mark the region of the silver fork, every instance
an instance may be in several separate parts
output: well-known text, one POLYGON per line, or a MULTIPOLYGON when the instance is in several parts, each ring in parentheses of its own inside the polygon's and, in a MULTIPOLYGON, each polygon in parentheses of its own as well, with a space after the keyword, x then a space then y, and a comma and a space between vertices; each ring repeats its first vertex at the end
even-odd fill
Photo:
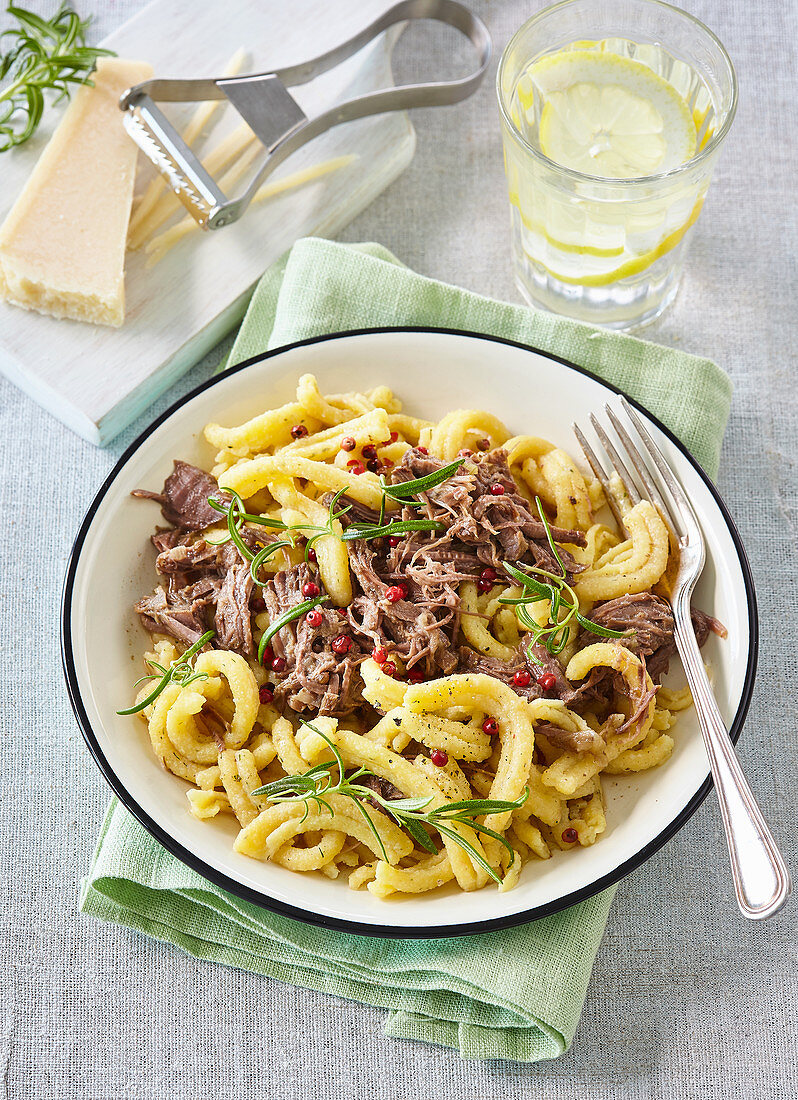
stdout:
MULTIPOLYGON (((775 914, 785 903, 792 887, 789 872, 741 769, 715 699, 700 655, 690 617, 690 598, 706 559, 705 542, 696 514, 686 494, 642 420, 622 395, 619 400, 649 459, 648 463, 622 422, 608 404, 604 409, 617 437, 615 443, 594 415, 589 416, 591 423, 633 505, 645 498, 658 508, 679 550, 679 562, 670 597, 675 623, 675 640, 693 697, 719 801, 731 863, 738 904, 743 915, 752 920, 764 920, 775 914)), ((587 460, 602 485, 615 517, 623 527, 623 520, 604 467, 577 424, 573 428, 587 460)))

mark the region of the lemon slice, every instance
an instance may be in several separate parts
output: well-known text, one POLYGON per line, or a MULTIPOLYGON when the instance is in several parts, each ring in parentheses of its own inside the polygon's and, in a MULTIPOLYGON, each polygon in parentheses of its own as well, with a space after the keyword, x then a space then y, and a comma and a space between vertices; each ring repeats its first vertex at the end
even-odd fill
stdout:
POLYGON ((689 106, 673 86, 642 63, 613 53, 571 49, 550 55, 532 64, 526 74, 543 103, 539 126, 540 150, 555 163, 587 174, 614 179, 627 179, 669 171, 691 158, 696 149, 696 125, 689 106))

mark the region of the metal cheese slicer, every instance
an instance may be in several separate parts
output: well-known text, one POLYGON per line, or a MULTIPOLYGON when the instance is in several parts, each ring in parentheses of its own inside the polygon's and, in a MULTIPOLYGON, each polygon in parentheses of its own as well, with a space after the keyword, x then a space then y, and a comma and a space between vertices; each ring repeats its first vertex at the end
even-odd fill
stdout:
POLYGON ((215 79, 150 79, 127 90, 120 100, 126 130, 165 178, 183 204, 202 228, 215 229, 231 224, 240 218, 269 174, 294 151, 326 130, 345 122, 380 113, 418 107, 455 104, 471 95, 481 82, 491 56, 491 38, 484 23, 456 0, 402 0, 354 37, 317 58, 278 71, 215 79), (379 34, 395 24, 423 18, 449 24, 470 39, 478 54, 478 68, 469 75, 456 80, 404 85, 369 93, 339 104, 317 116, 308 118, 288 90, 288 86, 305 84, 357 52, 379 34), (230 200, 157 106, 155 101, 194 102, 227 98, 264 146, 263 158, 244 194, 230 200))

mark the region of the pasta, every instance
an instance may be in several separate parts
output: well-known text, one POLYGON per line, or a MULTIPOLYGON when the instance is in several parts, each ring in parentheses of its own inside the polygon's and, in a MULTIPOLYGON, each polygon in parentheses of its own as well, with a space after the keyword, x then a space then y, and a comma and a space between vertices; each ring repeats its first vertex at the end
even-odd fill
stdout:
MULTIPOLYGON (((669 530, 650 501, 631 504, 619 483, 610 483, 622 530, 602 523, 603 491, 565 452, 537 436, 514 436, 489 412, 457 409, 436 424, 408 416, 388 388, 325 396, 312 375, 300 378, 295 399, 278 409, 261 409, 239 426, 206 425, 205 437, 215 456, 209 473, 178 460, 161 493, 137 492, 158 501, 170 527, 153 535, 159 586, 135 606, 153 640, 144 662, 151 675, 126 712, 141 716, 160 764, 187 784, 188 811, 203 822, 225 815, 237 821, 236 853, 299 873, 318 872, 383 898, 424 893, 449 883, 469 892, 495 881, 503 891, 515 887, 529 862, 594 844, 607 828, 602 777, 632 774, 665 764, 674 749, 677 714, 691 703, 689 692, 659 686, 675 648, 671 607, 655 590, 670 564, 669 530)), ((721 625, 694 611, 699 642, 721 625)))

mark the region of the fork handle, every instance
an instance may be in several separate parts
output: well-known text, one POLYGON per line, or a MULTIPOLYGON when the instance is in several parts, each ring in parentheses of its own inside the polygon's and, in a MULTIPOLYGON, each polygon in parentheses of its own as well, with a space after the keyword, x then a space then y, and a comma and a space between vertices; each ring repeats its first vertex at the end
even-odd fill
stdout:
POLYGON ((752 920, 764 920, 776 913, 785 903, 791 889, 789 871, 744 776, 711 689, 690 621, 689 601, 676 612, 675 642, 683 663, 703 735, 721 811, 730 857, 737 900, 742 914, 752 920))

